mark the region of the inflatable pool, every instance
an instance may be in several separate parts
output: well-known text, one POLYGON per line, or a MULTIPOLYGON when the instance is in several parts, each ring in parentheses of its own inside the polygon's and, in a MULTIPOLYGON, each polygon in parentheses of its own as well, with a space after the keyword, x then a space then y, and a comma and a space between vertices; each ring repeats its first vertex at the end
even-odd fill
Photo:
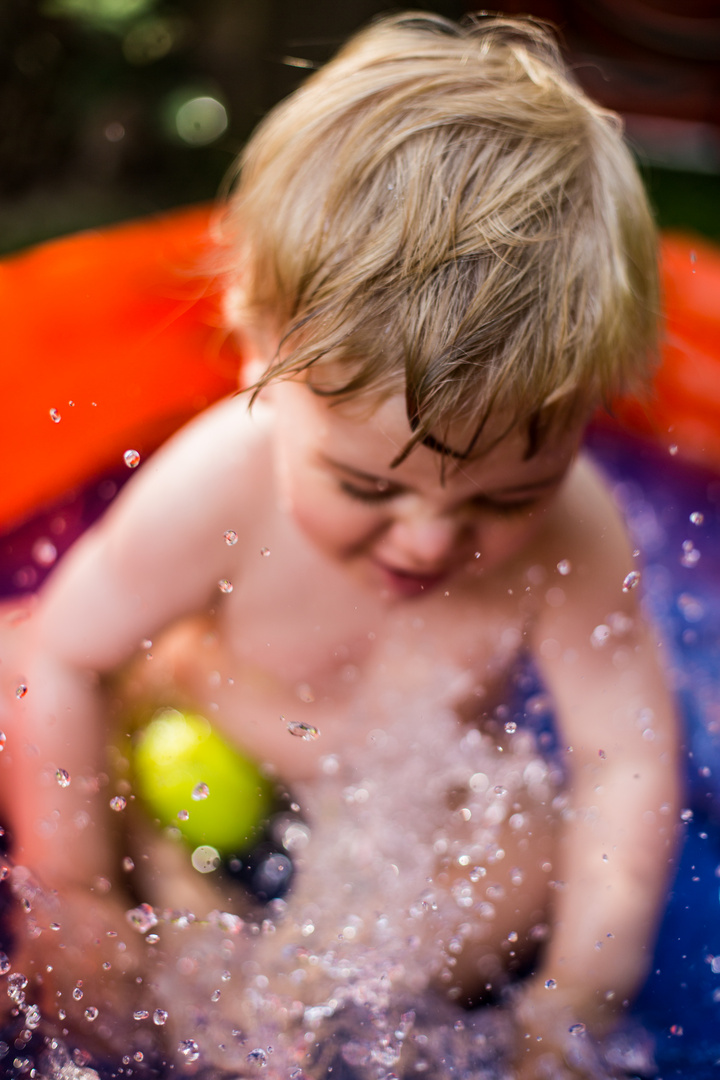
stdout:
MULTIPOLYGON (((202 207, 56 241, 7 260, 0 267, 0 294, 7 351, 0 378, 0 407, 5 444, 4 482, 0 491, 0 596, 17 596, 35 589, 74 539, 100 515, 130 474, 125 455, 133 450, 142 460, 185 420, 235 387, 241 358, 222 330, 217 292, 210 276, 197 275, 207 250, 208 208, 202 207)), ((683 816, 686 839, 657 944, 652 970, 633 1012, 654 1039, 656 1059, 662 1079, 702 1080, 716 1075, 720 1054, 720 365, 720 253, 704 240, 666 235, 661 246, 666 332, 661 365, 647 403, 618 402, 613 418, 599 418, 588 433, 588 447, 606 471, 641 556, 643 598, 671 648, 671 677, 685 722, 686 788, 683 816)), ((538 690, 531 671, 521 673, 518 715, 523 720, 523 701, 538 690)), ((464 1075, 464 1069, 446 1059, 447 1076, 464 1075)), ((628 1051, 626 1072, 632 1075, 632 1054, 628 1051)))

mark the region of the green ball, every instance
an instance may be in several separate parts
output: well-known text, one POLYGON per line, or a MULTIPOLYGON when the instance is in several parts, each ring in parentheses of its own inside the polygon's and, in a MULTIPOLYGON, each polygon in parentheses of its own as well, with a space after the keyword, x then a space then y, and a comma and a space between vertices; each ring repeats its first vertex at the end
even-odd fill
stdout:
POLYGON ((201 715, 180 713, 172 708, 157 713, 137 738, 133 758, 133 770, 135 791, 151 814, 163 825, 177 827, 191 846, 211 845, 224 857, 248 850, 272 808, 273 792, 271 785, 255 764, 240 754, 221 737, 201 715))

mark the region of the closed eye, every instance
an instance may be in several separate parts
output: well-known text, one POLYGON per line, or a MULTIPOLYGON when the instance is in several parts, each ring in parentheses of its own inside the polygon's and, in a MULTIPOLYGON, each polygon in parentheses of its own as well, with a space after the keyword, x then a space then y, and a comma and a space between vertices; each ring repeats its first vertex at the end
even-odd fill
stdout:
POLYGON ((397 490, 390 487, 362 488, 342 479, 339 483, 340 490, 345 494, 354 499, 363 502, 373 504, 377 504, 389 501, 397 495, 397 490))
POLYGON ((537 497, 527 498, 522 500, 505 502, 499 501, 494 501, 485 497, 479 497, 472 502, 478 508, 485 509, 504 517, 509 517, 531 511, 541 500, 537 497))

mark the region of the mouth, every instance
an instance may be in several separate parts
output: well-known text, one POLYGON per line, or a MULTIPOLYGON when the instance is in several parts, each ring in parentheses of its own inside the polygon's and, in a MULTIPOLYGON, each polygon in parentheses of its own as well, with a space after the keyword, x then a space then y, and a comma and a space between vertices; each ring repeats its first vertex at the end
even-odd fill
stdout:
POLYGON ((446 571, 429 574, 413 572, 390 566, 379 561, 375 560, 375 564, 379 571, 384 585, 389 590, 397 595, 406 597, 419 596, 432 590, 442 583, 448 576, 446 571))

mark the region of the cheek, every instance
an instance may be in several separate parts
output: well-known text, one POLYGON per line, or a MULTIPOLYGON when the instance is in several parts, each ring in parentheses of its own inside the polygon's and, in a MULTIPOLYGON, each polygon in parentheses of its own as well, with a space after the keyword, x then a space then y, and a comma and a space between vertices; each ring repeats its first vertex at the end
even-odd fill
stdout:
POLYGON ((291 498, 291 511, 293 519, 302 532, 321 549, 338 557, 349 556, 372 540, 382 527, 373 515, 355 507, 345 499, 328 490, 322 485, 318 485, 311 491, 303 487, 302 497, 291 498))
POLYGON ((489 521, 478 529, 478 547, 481 552, 482 563, 486 566, 499 565, 514 557, 530 544, 540 529, 542 517, 539 513, 511 519, 489 521))

